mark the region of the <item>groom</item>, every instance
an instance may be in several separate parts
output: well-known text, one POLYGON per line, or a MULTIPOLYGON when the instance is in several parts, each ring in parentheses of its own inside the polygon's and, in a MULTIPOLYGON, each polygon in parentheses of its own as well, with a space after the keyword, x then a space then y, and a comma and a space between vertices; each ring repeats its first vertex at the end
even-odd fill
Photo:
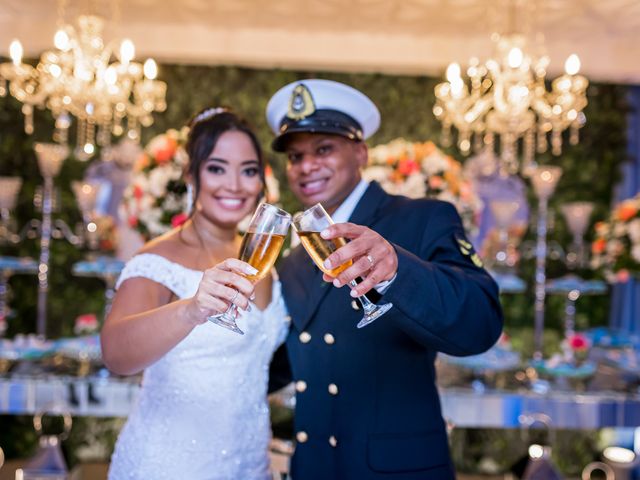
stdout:
POLYGON ((333 268, 351 260, 354 264, 334 279, 322 274, 299 245, 279 266, 285 300, 292 318, 292 326, 286 344, 296 391, 295 431, 296 449, 291 465, 294 480, 453 479, 455 475, 449 455, 446 432, 435 382, 434 360, 438 351, 461 356, 481 353, 492 346, 502 330, 502 314, 496 285, 483 268, 466 237, 459 217, 451 204, 429 199, 414 200, 386 194, 377 183, 363 181, 360 170, 367 164, 367 146, 363 141, 376 131, 381 120, 378 110, 368 97, 345 84, 324 80, 312 79, 291 83, 274 94, 267 107, 267 121, 276 135, 271 148, 288 156, 287 175, 291 190, 306 208, 321 202, 336 224, 325 231, 325 238, 346 237, 350 242, 327 258, 327 268, 333 268), (394 307, 367 327, 356 329, 363 312, 352 296, 368 293, 382 303, 392 302, 394 307), (364 279, 356 289, 341 288, 357 277, 364 279))

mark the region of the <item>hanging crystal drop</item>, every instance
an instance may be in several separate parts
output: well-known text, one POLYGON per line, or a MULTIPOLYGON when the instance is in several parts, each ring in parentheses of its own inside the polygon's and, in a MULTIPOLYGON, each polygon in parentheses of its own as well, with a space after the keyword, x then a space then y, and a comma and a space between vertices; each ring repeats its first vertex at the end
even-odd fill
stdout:
POLYGON ((22 107, 22 112, 25 116, 24 121, 24 127, 25 133, 30 134, 34 133, 33 105, 28 104, 24 104, 22 107))
POLYGON ((556 156, 558 156, 561 154, 562 142, 561 132, 559 130, 555 129, 553 131, 552 129, 551 140, 552 154, 556 156))

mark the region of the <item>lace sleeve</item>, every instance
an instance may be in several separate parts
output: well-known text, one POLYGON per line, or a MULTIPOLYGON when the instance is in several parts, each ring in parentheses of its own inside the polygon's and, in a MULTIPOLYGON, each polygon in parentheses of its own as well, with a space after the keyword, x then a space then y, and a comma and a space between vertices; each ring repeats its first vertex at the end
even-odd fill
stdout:
POLYGON ((127 262, 120 275, 116 284, 116 290, 127 279, 138 277, 149 279, 168 288, 180 298, 185 298, 193 289, 192 281, 186 273, 186 268, 159 255, 147 253, 136 255, 127 262))

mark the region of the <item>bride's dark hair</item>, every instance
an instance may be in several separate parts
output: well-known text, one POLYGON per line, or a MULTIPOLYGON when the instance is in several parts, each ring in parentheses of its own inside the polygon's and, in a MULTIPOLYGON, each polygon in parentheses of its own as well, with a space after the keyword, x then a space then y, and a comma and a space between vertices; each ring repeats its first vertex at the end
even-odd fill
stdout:
POLYGON ((193 202, 191 210, 192 214, 195 210, 195 203, 200 190, 200 167, 207 159, 215 147, 221 135, 228 131, 239 131, 245 133, 250 139, 255 150, 259 165, 259 174, 265 188, 265 164, 262 149, 256 135, 246 120, 225 107, 217 107, 204 109, 195 115, 189 124, 189 132, 185 149, 189 158, 187 170, 194 183, 193 202))

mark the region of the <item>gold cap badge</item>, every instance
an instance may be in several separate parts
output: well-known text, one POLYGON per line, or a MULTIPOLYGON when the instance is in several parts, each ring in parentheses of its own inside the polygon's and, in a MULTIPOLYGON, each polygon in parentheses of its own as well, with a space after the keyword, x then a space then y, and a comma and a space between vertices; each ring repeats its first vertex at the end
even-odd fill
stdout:
POLYGON ((290 98, 289 107, 286 117, 295 120, 300 120, 312 114, 316 111, 316 108, 311 94, 307 87, 303 84, 299 84, 294 89, 290 98))

